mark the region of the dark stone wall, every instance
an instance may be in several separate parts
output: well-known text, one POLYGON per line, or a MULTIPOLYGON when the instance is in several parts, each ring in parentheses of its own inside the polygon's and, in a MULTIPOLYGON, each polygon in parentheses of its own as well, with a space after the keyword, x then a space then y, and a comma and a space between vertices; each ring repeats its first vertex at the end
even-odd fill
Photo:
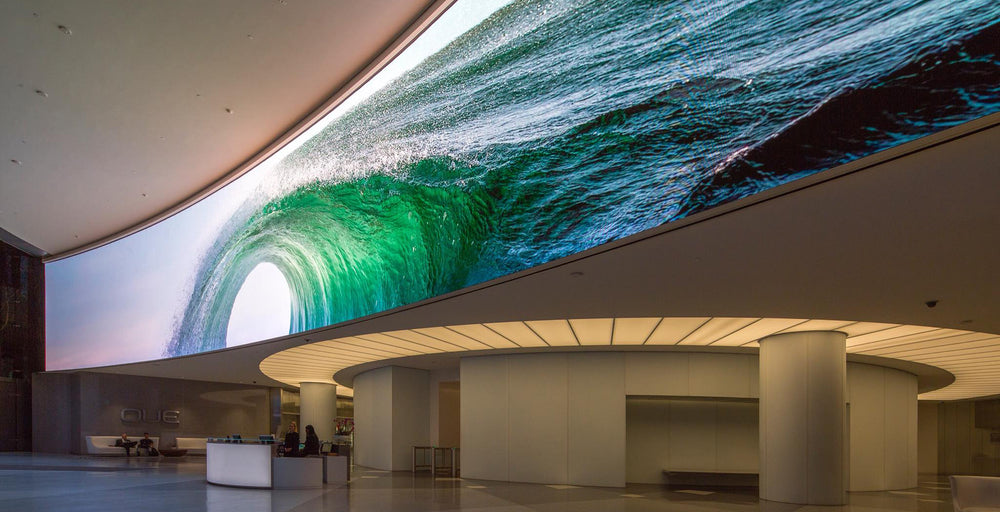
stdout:
POLYGON ((31 402, 31 374, 44 370, 45 361, 44 328, 44 266, 40 257, 32 256, 0 241, 0 403, 5 404, 0 409, 0 451, 25 451, 31 449, 31 402))
POLYGON ((176 437, 223 437, 237 433, 246 438, 254 438, 258 435, 272 433, 273 397, 280 390, 257 386, 88 372, 54 372, 35 374, 34 379, 34 451, 52 453, 85 453, 85 436, 117 436, 124 432, 136 439, 146 432, 160 438, 160 447, 173 447, 176 437), (161 411, 176 411, 177 423, 161 421, 161 411), (134 410, 142 410, 144 417, 138 420, 134 410), (123 420, 122 409, 130 411, 123 420))

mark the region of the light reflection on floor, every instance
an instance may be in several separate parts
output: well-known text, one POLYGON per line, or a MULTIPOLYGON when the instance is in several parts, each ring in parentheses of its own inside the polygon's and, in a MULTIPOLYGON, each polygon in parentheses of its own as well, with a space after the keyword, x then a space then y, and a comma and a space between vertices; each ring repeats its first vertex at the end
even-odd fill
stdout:
POLYGON ((111 510, 238 512, 380 511, 388 512, 455 511, 502 512, 515 511, 566 512, 630 511, 719 512, 952 512, 947 478, 922 474, 917 488, 898 491, 849 493, 849 505, 842 507, 803 506, 758 501, 755 488, 669 487, 652 485, 630 485, 625 488, 608 488, 507 483, 449 478, 433 479, 428 473, 388 472, 356 468, 351 482, 313 490, 251 490, 212 486, 205 482, 205 458, 189 456, 178 459, 107 458, 0 453, 0 510, 106 511, 111 510))

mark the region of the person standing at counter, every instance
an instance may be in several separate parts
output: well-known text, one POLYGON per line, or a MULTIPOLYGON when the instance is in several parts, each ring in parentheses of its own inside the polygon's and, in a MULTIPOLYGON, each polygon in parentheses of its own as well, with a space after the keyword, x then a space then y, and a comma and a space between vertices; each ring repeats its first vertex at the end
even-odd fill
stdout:
POLYGON ((312 425, 308 425, 305 427, 306 433, 305 444, 303 452, 304 456, 313 455, 320 455, 320 447, 318 437, 312 425))
POLYGON ((292 421, 285 436, 283 446, 282 448, 285 456, 299 456, 299 447, 300 439, 299 434, 297 431, 297 426, 296 422, 292 421))

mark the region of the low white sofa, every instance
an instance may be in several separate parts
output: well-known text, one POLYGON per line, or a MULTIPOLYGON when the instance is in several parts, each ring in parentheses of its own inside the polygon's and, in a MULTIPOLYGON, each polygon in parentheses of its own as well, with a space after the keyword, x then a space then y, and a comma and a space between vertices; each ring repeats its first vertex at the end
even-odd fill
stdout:
MULTIPOLYGON (((110 455, 125 456, 125 451, 123 447, 114 445, 120 439, 120 435, 116 436, 85 436, 85 453, 91 455, 110 455)), ((150 438, 153 442, 153 446, 159 450, 159 437, 151 437, 150 438)), ((137 443, 143 437, 131 438, 128 439, 137 443)), ((132 450, 133 455, 138 446, 137 444, 132 450)))
POLYGON ((203 437, 176 437, 176 448, 187 450, 187 454, 201 455, 205 455, 207 451, 207 438, 203 437))
POLYGON ((954 475, 949 477, 950 481, 953 505, 955 512, 1000 512, 1000 477, 954 475))

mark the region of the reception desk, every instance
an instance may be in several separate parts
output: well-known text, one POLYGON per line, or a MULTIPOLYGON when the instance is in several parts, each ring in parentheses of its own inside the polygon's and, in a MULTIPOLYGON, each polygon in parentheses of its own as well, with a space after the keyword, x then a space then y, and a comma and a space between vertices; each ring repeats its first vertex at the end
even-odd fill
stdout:
POLYGON ((272 488, 273 479, 272 472, 272 460, 275 449, 274 444, 263 444, 256 442, 234 443, 209 439, 206 445, 207 482, 213 484, 240 487, 263 488, 272 488))
POLYGON ((321 488, 329 480, 338 483, 345 483, 348 477, 347 457, 275 457, 275 445, 251 441, 236 443, 222 439, 214 439, 210 438, 206 445, 207 482, 211 484, 238 487, 280 489, 300 489, 321 488))

